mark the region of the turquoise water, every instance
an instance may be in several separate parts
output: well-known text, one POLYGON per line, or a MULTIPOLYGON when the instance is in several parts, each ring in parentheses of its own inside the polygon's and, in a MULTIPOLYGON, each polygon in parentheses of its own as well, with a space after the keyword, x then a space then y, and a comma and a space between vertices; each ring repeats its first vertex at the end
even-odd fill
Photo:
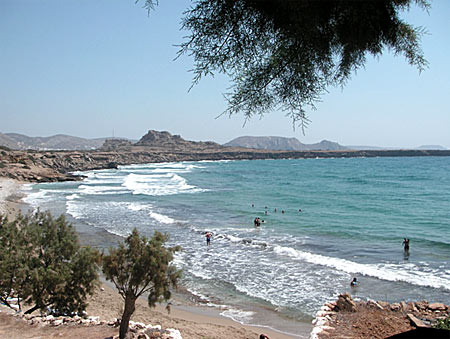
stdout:
POLYGON ((349 291, 355 298, 393 301, 425 299, 450 304, 450 157, 412 157, 404 158, 294 159, 290 160, 191 162, 124 166, 118 169, 86 172, 88 178, 81 182, 56 183, 35 185, 30 191, 26 201, 36 207, 65 212, 77 223, 90 225, 124 237, 135 227, 148 236, 157 230, 169 233, 171 244, 180 244, 184 249, 176 258, 176 264, 184 270, 183 284, 192 292, 209 301, 225 315, 242 322, 265 325, 295 333, 295 324, 283 324, 273 316, 298 321, 309 321, 324 302, 335 299, 339 293, 349 291), (402 243, 404 237, 410 238, 411 249, 408 255, 403 252, 402 243), (213 233, 211 246, 207 247, 204 234, 207 230, 213 233), (256 215, 265 221, 258 229, 252 225, 256 215), (352 290, 348 283, 356 276, 361 284, 352 290))

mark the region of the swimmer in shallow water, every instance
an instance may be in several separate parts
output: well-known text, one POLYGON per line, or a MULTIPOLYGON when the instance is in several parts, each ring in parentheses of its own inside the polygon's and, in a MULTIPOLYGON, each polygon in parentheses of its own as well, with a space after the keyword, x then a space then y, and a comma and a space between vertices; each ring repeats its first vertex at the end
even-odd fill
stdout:
POLYGON ((353 279, 350 284, 351 287, 353 287, 357 286, 359 282, 358 282, 356 277, 354 278, 353 279))

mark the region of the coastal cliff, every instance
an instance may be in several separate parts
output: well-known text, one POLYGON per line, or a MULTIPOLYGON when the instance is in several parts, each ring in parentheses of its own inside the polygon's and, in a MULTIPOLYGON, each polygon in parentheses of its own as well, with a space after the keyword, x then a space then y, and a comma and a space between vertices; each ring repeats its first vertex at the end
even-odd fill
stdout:
POLYGON ((450 150, 369 150, 311 151, 283 151, 254 149, 222 146, 213 142, 198 142, 185 140, 178 135, 172 135, 167 132, 160 132, 151 130, 134 144, 126 140, 107 140, 99 150, 81 151, 74 151, 70 150, 62 151, 12 150, 5 147, 0 147, 0 176, 28 182, 47 182, 73 180, 83 179, 72 172, 102 169, 115 168, 120 165, 167 162, 214 160, 248 160, 271 159, 314 158, 384 157, 415 156, 450 156, 450 150))
POLYGON ((0 150, 0 176, 28 182, 45 182, 75 180, 82 179, 71 172, 100 169, 115 168, 120 165, 167 162, 214 160, 247 160, 270 159, 317 158, 381 157, 418 156, 450 156, 450 151, 426 151, 418 150, 376 151, 307 151, 303 152, 271 151, 226 148, 190 149, 166 149, 157 147, 135 146, 128 146, 129 150, 89 151, 22 151, 0 150))

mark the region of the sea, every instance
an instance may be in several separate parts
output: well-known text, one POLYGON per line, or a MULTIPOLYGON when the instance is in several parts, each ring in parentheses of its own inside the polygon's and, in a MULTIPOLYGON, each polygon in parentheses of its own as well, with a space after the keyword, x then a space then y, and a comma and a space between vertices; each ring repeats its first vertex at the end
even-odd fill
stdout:
POLYGON ((381 300, 391 302, 425 300, 450 304, 450 157, 381 157, 377 158, 334 158, 182 162, 132 165, 112 169, 78 172, 86 177, 83 181, 28 185, 25 202, 33 207, 59 214, 64 213, 75 226, 97 238, 98 247, 103 248, 114 245, 105 234, 126 237, 135 227, 142 235, 151 236, 155 230, 168 234, 168 246, 180 245, 183 249, 175 255, 174 263, 183 271, 182 285, 211 309, 242 323, 265 326, 299 337, 309 337, 301 325, 310 324, 315 314, 324 303, 335 300, 340 293, 350 292, 355 300, 381 300), (410 239, 410 251, 406 253, 402 245, 404 238, 410 239), (205 232, 212 232, 211 246, 206 245, 205 232), (260 227, 253 226, 256 216, 263 220, 260 227), (352 288, 350 282, 355 276, 360 283, 352 288))

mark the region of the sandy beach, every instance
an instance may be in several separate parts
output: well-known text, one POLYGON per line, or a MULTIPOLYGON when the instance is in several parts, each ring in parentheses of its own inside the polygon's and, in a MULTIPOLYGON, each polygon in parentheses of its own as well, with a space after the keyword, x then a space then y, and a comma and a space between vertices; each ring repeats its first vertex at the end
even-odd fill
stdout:
POLYGON ((10 220, 15 218, 21 210, 21 205, 20 201, 24 194, 20 190, 23 184, 15 180, 6 178, 0 177, 0 214, 7 215, 10 220))
MULTIPOLYGON (((293 336, 278 332, 272 329, 254 326, 243 325, 220 315, 218 310, 189 303, 183 303, 182 299, 178 298, 172 301, 170 315, 166 310, 164 304, 153 309, 148 308, 145 298, 140 298, 137 304, 136 310, 131 320, 155 325, 159 324, 164 328, 174 328, 179 330, 184 338, 258 338, 262 332, 272 338, 292 338, 293 336)), ((94 295, 89 298, 87 311, 90 316, 99 316, 101 320, 110 321, 121 316, 123 301, 119 294, 107 283, 103 282, 94 295)), ((24 206, 20 201, 24 195, 21 191, 23 183, 8 178, 0 178, 0 213, 7 215, 10 220, 17 216, 24 206)), ((311 326, 307 324, 301 325, 302 338, 310 330, 311 326)), ((28 330, 32 333, 34 329, 30 326, 28 330)), ((9 323, 10 328, 11 332, 14 326, 9 323)))

